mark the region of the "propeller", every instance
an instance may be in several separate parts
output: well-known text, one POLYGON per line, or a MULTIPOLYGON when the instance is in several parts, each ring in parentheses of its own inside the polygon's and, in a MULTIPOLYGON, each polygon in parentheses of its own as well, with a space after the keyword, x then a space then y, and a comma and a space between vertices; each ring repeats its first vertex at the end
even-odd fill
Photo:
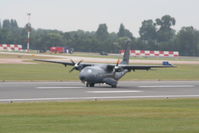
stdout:
POLYGON ((74 67, 68 72, 71 72, 75 70, 80 70, 81 66, 79 65, 84 61, 82 60, 81 60, 77 63, 75 63, 71 58, 71 62, 74 67))
POLYGON ((119 66, 120 61, 119 58, 114 68, 114 72, 119 72, 121 68, 119 66))

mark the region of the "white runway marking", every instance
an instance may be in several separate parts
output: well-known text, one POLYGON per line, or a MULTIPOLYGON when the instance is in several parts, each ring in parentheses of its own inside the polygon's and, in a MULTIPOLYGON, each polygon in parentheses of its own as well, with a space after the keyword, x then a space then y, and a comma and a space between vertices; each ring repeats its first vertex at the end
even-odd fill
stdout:
POLYGON ((35 87, 38 89, 69 89, 72 88, 70 89, 77 88, 86 88, 84 87, 35 87))
POLYGON ((144 88, 184 88, 182 87, 187 88, 192 88, 196 86, 193 85, 160 85, 156 86, 139 86, 137 87, 144 88))
POLYGON ((45 101, 60 100, 89 100, 104 99, 124 99, 139 98, 184 98, 195 97, 199 97, 199 95, 158 95, 156 96, 121 96, 105 97, 71 97, 55 98, 38 98, 22 99, 0 99, 0 102, 9 102, 13 101, 11 102, 18 101, 45 101))
POLYGON ((132 91, 86 91, 89 93, 101 93, 99 94, 106 93, 135 93, 142 92, 144 91, 139 91, 136 90, 132 91))

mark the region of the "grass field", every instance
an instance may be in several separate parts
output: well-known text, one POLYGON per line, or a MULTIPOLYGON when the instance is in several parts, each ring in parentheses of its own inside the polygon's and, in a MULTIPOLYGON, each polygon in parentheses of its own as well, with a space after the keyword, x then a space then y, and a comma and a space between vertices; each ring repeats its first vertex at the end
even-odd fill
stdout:
POLYGON ((74 71, 71 73, 67 72, 72 68, 70 67, 66 67, 66 69, 63 65, 53 64, 1 64, 0 67, 0 71, 1 77, 0 75, 0 80, 5 80, 10 81, 8 80, 25 81, 39 81, 44 80, 48 81, 52 80, 53 81, 60 81, 64 80, 65 81, 78 80, 78 71, 74 71))
POLYGON ((0 104, 0 132, 3 133, 199 133, 199 99, 165 99, 151 100, 147 100, 137 100, 115 101, 95 101, 73 102, 61 102, 27 103, 0 104))
MULTIPOLYGON (((69 72, 70 68, 72 67, 68 66, 66 68, 62 65, 58 64, 44 63, 40 63, 42 64, 0 64, 0 80, 3 81, 13 81, 11 80, 18 81, 73 81, 78 80, 79 76, 79 72, 78 71, 74 71, 70 73, 69 72)), ((121 79, 124 80, 199 80, 199 65, 179 65, 175 68, 169 68, 157 69, 149 71, 141 71, 131 72, 126 75, 121 79)))

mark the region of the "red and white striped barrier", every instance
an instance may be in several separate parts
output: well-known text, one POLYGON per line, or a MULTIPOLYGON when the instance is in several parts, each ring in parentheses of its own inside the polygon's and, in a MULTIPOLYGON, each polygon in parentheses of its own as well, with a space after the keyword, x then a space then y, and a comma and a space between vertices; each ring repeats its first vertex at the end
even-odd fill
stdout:
MULTIPOLYGON (((179 56, 179 52, 177 51, 155 51, 141 50, 131 50, 130 52, 131 56, 153 56, 168 57, 175 57, 179 56)), ((123 54, 124 54, 124 51, 126 50, 121 50, 120 53, 123 54)))
POLYGON ((14 44, 0 44, 0 51, 22 51, 22 45, 14 44))

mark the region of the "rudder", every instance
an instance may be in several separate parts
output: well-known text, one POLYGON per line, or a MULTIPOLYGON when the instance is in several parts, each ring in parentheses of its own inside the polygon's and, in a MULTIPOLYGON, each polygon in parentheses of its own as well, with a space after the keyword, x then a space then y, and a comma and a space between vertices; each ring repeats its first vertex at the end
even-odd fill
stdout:
POLYGON ((128 40, 126 44, 125 51, 123 56, 123 60, 122 60, 121 64, 129 64, 130 51, 131 47, 130 49, 130 42, 132 41, 128 40))

